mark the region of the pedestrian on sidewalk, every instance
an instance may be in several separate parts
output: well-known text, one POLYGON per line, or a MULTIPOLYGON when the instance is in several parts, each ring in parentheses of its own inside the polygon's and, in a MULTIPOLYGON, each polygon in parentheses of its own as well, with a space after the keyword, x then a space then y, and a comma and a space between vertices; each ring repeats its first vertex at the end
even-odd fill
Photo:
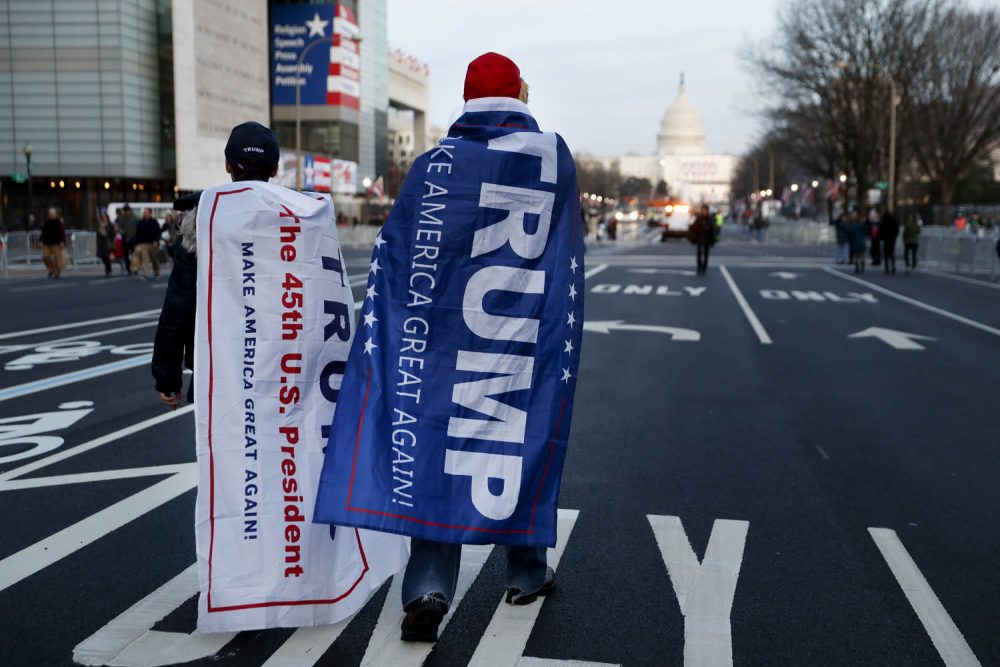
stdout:
POLYGON ((710 214, 708 205, 702 205, 699 212, 689 230, 689 239, 697 248, 697 274, 703 274, 707 272, 710 249, 716 241, 716 227, 710 214))
POLYGON ((124 264, 126 269, 127 275, 131 276, 135 270, 133 263, 133 256, 137 223, 130 206, 127 202, 119 211, 119 215, 115 225, 122 236, 124 256, 124 264))
POLYGON ((147 269, 151 266, 154 278, 158 278, 160 269, 159 262, 159 247, 161 232, 159 223, 152 215, 151 209, 147 208, 143 212, 143 216, 136 226, 135 243, 135 255, 138 259, 135 270, 140 276, 144 280, 150 277, 147 269))
POLYGON ((903 228, 904 260, 906 267, 910 272, 917 268, 917 256, 921 229, 918 215, 914 211, 907 214, 903 228))
POLYGON ((881 242, 885 274, 896 274, 895 251, 895 247, 900 228, 898 220, 890 210, 886 209, 883 214, 879 226, 879 238, 881 242))
POLYGON ((112 263, 115 257, 114 249, 116 232, 107 213, 103 211, 100 215, 98 227, 96 234, 96 251, 105 268, 105 277, 110 277, 112 272, 112 263))
POLYGON ((875 207, 871 207, 868 212, 867 216, 866 227, 871 242, 870 247, 871 260, 873 266, 880 266, 882 255, 881 240, 879 233, 880 215, 875 207))
POLYGON ((851 254, 851 260, 854 265, 854 273, 863 273, 865 269, 865 254, 867 247, 867 240, 869 236, 869 226, 866 220, 861 217, 856 210, 852 210, 850 214, 849 239, 851 254))
POLYGON ((48 208, 47 217, 42 226, 40 241, 42 248, 42 258, 47 268, 49 277, 56 279, 60 278, 64 263, 64 255, 66 244, 65 224, 55 208, 48 208))
POLYGON ((837 249, 836 256, 836 264, 849 264, 850 257, 849 222, 845 213, 841 212, 838 216, 834 224, 835 228, 837 249))

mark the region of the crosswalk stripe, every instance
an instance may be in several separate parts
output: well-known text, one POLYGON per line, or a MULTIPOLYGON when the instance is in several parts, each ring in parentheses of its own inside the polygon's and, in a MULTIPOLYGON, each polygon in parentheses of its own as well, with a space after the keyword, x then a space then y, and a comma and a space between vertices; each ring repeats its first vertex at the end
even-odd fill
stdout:
POLYGON ((193 488, 197 485, 197 471, 191 467, 120 501, 78 522, 7 557, 0 561, 0 592, 64 558, 126 524, 193 488))
POLYGON ((332 625, 298 628, 261 667, 305 667, 315 664, 349 624, 353 617, 332 625))
MULTIPOLYGON (((394 577, 376 626, 371 636, 367 650, 361 663, 362 667, 416 667, 422 664, 433 649, 434 644, 421 642, 404 642, 400 640, 400 626, 404 616, 401 605, 402 574, 394 577)), ((439 627, 440 636, 485 563, 493 549, 491 545, 472 545, 463 547, 461 565, 455 597, 447 614, 439 627)))
MULTIPOLYGON (((514 667, 518 664, 541 609, 542 599, 532 604, 521 606, 507 604, 501 599, 486 630, 469 664, 470 667, 484 667, 507 666, 514 667)), ((568 510, 560 509, 558 514, 556 547, 548 552, 548 565, 556 570, 579 514, 578 510, 568 510)))

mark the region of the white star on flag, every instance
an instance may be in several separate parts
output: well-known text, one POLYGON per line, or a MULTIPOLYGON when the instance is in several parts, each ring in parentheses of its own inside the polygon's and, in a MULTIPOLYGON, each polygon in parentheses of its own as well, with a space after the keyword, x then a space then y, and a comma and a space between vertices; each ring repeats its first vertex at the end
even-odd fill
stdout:
POLYGON ((578 267, 575 257, 575 256, 571 258, 571 262, 570 266, 571 272, 575 274, 575 272, 578 267))
POLYGON ((366 300, 369 298, 374 301, 375 297, 378 296, 374 285, 369 285, 366 292, 366 300))
POLYGON ((365 326, 372 327, 377 320, 379 319, 375 317, 373 311, 370 311, 363 316, 365 326))
POLYGON ((386 243, 382 237, 381 231, 374 239, 374 244, 377 250, 380 250, 381 246, 386 243))
POLYGON ((568 368, 564 368, 563 370, 562 368, 563 374, 561 380, 567 383, 572 376, 571 375, 568 368))
POLYGON ((309 37, 317 36, 320 37, 325 37, 325 29, 329 22, 320 18, 317 11, 311 21, 306 21, 305 24, 309 29, 309 37))
POLYGON ((570 298, 575 300, 575 296, 577 295, 577 292, 575 288, 575 285, 571 284, 570 285, 569 296, 570 298))
POLYGON ((568 319, 567 324, 572 327, 575 323, 575 317, 573 313, 574 312, 569 312, 568 315, 568 319))
POLYGON ((370 267, 370 273, 375 274, 382 268, 379 264, 377 258, 371 262, 370 267))
POLYGON ((371 355, 373 349, 378 347, 373 341, 373 340, 370 336, 364 344, 364 354, 371 355))
POLYGON ((571 340, 566 340, 565 343, 565 347, 564 352, 567 353, 572 353, 572 352, 574 348, 572 344, 571 340))

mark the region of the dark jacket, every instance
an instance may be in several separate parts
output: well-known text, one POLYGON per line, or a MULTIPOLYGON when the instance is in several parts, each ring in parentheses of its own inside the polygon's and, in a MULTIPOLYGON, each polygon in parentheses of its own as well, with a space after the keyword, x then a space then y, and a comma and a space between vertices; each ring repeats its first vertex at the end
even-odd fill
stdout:
POLYGON ((700 245, 711 245, 715 243, 716 237, 716 227, 711 217, 712 216, 698 215, 692 224, 689 231, 689 237, 692 243, 700 245))
POLYGON ((892 213, 887 211, 882 217, 879 227, 879 235, 883 242, 891 245, 895 243, 900 231, 900 226, 898 221, 892 213))
POLYGON ((52 219, 46 218, 43 224, 40 239, 41 243, 45 245, 53 245, 64 244, 66 240, 64 224, 61 218, 52 219))
POLYGON ((869 229, 869 225, 866 221, 860 220, 856 220, 850 224, 849 233, 850 248, 853 253, 863 253, 867 245, 867 240, 870 235, 869 229))
POLYGON ((98 257, 105 258, 114 250, 114 240, 116 233, 115 229, 112 223, 108 223, 102 231, 99 224, 96 234, 96 251, 98 257))
POLYGON ((118 228, 125 242, 132 242, 136 233, 137 222, 135 218, 130 211, 121 215, 116 222, 118 228))
POLYGON ((149 243, 156 243, 160 241, 161 230, 158 222, 154 217, 140 219, 136 226, 135 239, 136 244, 149 243))
POLYGON ((839 244, 844 244, 849 242, 849 224, 846 218, 842 215, 837 218, 835 222, 836 242, 839 244))
MULTIPOLYGON (((175 247, 172 270, 170 275, 155 337, 152 364, 152 373, 157 391, 172 394, 180 391, 183 383, 183 368, 193 369, 194 335, 197 291, 196 220, 197 208, 189 210, 181 223, 181 242, 175 247)), ((188 401, 193 403, 193 383, 188 390, 188 401)))

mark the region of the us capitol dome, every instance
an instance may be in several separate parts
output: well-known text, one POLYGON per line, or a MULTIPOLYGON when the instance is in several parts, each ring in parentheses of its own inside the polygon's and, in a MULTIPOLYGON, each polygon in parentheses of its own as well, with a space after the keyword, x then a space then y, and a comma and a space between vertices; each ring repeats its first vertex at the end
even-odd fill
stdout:
POLYGON ((664 112, 656 138, 656 154, 591 157, 580 158, 595 161, 609 168, 617 167, 624 179, 631 176, 648 179, 654 186, 661 180, 667 183, 670 194, 696 204, 704 202, 715 205, 729 204, 731 177, 737 161, 736 156, 721 154, 711 154, 707 148, 705 131, 698 108, 688 94, 682 72, 676 97, 664 112))

